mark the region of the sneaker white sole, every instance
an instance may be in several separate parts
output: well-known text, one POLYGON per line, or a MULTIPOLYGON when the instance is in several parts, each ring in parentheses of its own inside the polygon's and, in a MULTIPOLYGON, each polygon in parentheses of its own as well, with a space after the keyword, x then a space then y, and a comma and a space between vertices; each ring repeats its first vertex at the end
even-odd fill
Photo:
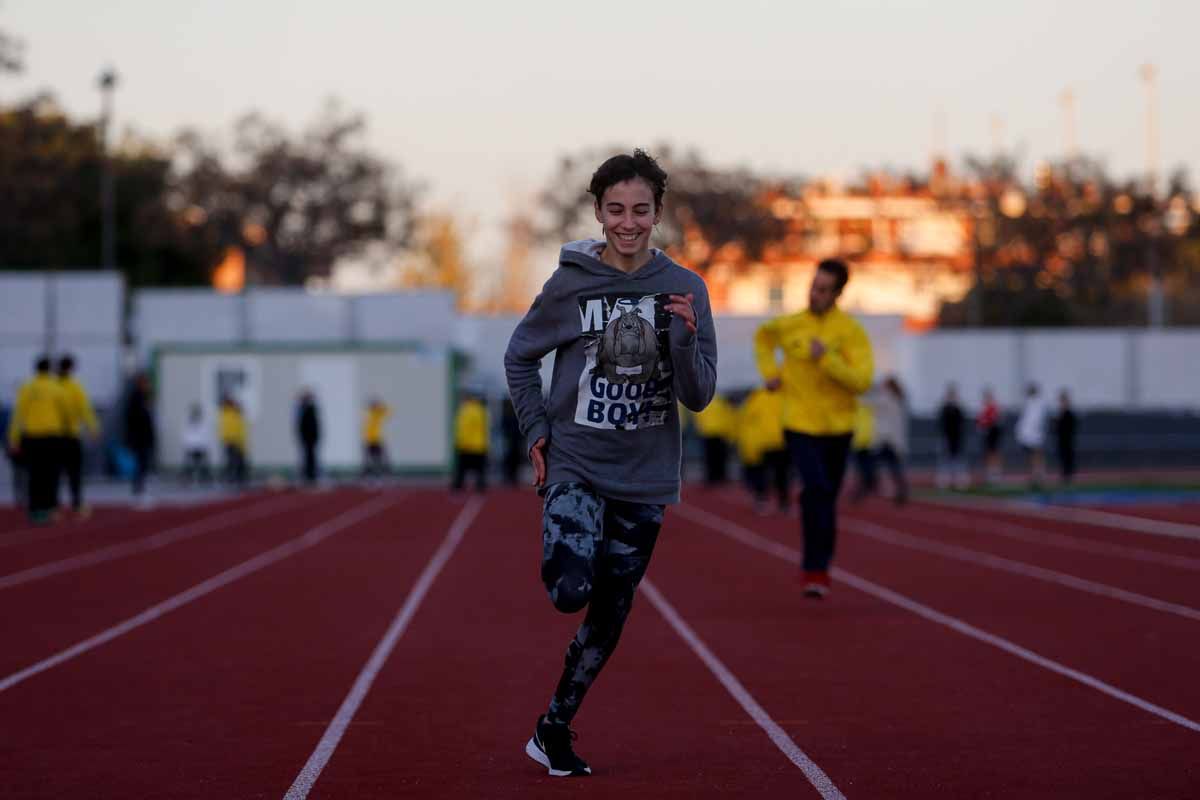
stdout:
POLYGON ((535 742, 533 737, 527 743, 525 749, 525 753, 532 759, 541 765, 546 767, 550 776, 559 777, 567 777, 572 775, 572 771, 561 770, 557 770, 551 767, 548 757, 535 742))

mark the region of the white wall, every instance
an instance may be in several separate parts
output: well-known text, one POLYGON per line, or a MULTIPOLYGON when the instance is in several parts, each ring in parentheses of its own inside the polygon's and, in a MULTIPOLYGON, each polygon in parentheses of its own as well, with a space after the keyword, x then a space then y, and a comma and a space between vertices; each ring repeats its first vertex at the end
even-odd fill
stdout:
POLYGON ((321 415, 322 439, 319 450, 324 467, 356 469, 362 465, 361 426, 365 405, 376 396, 393 409, 383 431, 390 464, 401 469, 445 470, 450 462, 449 426, 452 402, 448 359, 444 351, 396 349, 380 346, 362 350, 312 349, 301 347, 261 349, 250 348, 216 352, 165 349, 159 353, 155 416, 159 435, 159 459, 170 468, 182 463, 182 433, 191 405, 200 404, 210 431, 210 452, 217 457, 216 425, 222 374, 238 378, 232 391, 243 406, 249 430, 248 458, 254 467, 294 467, 300 458, 295 429, 295 404, 302 389, 313 389, 321 415))
MULTIPOLYGON (((1020 403, 1027 382, 1038 382, 1048 395, 1066 387, 1079 407, 1087 409, 1200 409, 1199 330, 1150 331, 1125 329, 935 331, 927 333, 906 332, 899 316, 860 316, 874 345, 877 378, 895 372, 906 386, 916 413, 931 414, 940 402, 948 383, 954 382, 968 407, 978 406, 984 386, 992 386, 1002 406, 1013 407, 1020 403)), ((456 315, 452 296, 440 291, 351 296, 309 294, 301 290, 252 290, 243 297, 221 296, 209 291, 150 290, 136 295, 138 339, 144 356, 155 342, 305 341, 310 342, 424 342, 433 347, 453 346, 470 355, 474 370, 459 382, 481 385, 495 396, 504 393, 503 352, 520 316, 468 317, 456 315)), ((753 333, 767 316, 717 316, 719 389, 727 391, 756 385, 759 379, 753 356, 753 333)), ((21 307, 15 309, 36 326, 36 311, 21 307)), ((543 363, 543 382, 550 381, 553 355, 543 363)), ((27 351, 19 354, 24 375, 27 351)), ((36 294, 33 284, 23 291, 36 294)))
POLYGON ((119 400, 121 385, 122 321, 124 298, 124 279, 116 272, 74 271, 41 273, 14 272, 0 273, 0 396, 11 398, 17 387, 31 375, 34 358, 48 351, 53 358, 69 352, 77 359, 77 374, 99 407, 110 406, 119 400))
MULTIPOLYGON (((1082 409, 1200 410, 1200 331, 1147 332, 1118 329, 942 331, 923 333, 905 331, 900 317, 860 317, 874 346, 877 380, 894 372, 907 390, 914 412, 931 415, 939 406, 949 383, 956 384, 961 401, 970 409, 980 405, 983 389, 990 386, 1002 407, 1018 407, 1030 382, 1037 382, 1047 396, 1054 397, 1061 388, 1069 390, 1076 406, 1082 409)), ((472 357, 474 374, 471 378, 496 395, 504 392, 503 352, 519 316, 460 318, 454 344, 472 357)), ((760 381, 753 355, 753 333, 766 317, 733 316, 715 318, 718 337, 718 389, 725 392, 755 385, 760 381)), ((553 355, 543 362, 543 383, 549 384, 553 355)))
POLYGON ((1138 407, 1149 408, 1184 407, 1194 409, 1200 408, 1200 333, 1192 331, 1164 331, 1160 332, 1139 332, 1131 335, 1132 342, 1130 362, 1133 373, 1133 401, 1138 407))
POLYGON ((133 300, 133 326, 139 357, 144 360, 150 356, 155 348, 167 343, 206 344, 229 344, 242 340, 246 334, 244 323, 244 299, 239 295, 225 295, 206 289, 143 289, 135 292, 133 300))
POLYGON ((240 295, 224 295, 205 289, 141 289, 134 295, 134 320, 139 356, 145 362, 156 348, 174 344, 422 342, 434 348, 443 348, 451 342, 457 320, 453 296, 447 292, 384 293, 365 295, 315 293, 293 288, 251 289, 240 295))
POLYGON ((985 386, 993 389, 1000 404, 1015 405, 1021 397, 1018 387, 1020 383, 1016 341, 1012 335, 1002 332, 958 334, 940 333, 907 336, 904 341, 904 357, 897 372, 909 398, 911 408, 918 413, 930 413, 939 406, 949 382, 956 384, 961 401, 970 406, 978 404, 985 386))

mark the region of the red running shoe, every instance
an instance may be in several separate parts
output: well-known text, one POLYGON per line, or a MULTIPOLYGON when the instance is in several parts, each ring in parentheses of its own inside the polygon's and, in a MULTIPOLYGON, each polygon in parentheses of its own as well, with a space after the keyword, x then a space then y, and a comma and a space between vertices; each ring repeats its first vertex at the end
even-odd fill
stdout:
POLYGON ((803 575, 803 593, 807 597, 818 599, 825 597, 830 592, 830 579, 827 571, 805 571, 803 575))

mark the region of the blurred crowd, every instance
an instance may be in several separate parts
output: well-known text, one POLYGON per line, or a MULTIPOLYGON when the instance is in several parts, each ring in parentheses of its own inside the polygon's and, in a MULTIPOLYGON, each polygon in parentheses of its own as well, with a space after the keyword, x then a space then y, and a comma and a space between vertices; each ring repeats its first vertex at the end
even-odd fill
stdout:
MULTIPOLYGON (((85 454, 94 447, 107 474, 129 482, 135 506, 153 507, 146 479, 154 468, 158 436, 149 376, 134 375, 111 431, 103 431, 85 387, 75 376, 75 357, 65 353, 57 359, 38 357, 33 374, 9 404, 0 401, 0 430, 6 430, 6 454, 11 466, 14 499, 28 509, 30 520, 39 525, 68 515, 85 519, 91 512, 84 495, 85 454)), ((984 390, 976 409, 968 409, 954 384, 947 386, 936 416, 938 454, 931 481, 938 489, 965 490, 1002 480, 1001 448, 1006 435, 1017 444, 1024 460, 1023 473, 1015 477, 1037 488, 1047 481, 1048 454, 1053 456, 1061 482, 1069 483, 1075 474, 1078 421, 1067 390, 1060 392, 1053 406, 1032 383, 1020 408, 1004 413, 991 390, 984 390)), ((707 485, 727 483, 737 476, 762 514, 774 508, 786 514, 793 504, 793 471, 784 440, 782 393, 762 387, 716 395, 706 410, 694 415, 681 409, 690 450, 707 485)), ((849 498, 856 501, 879 493, 902 505, 909 496, 910 415, 904 388, 891 374, 858 398, 850 460, 856 479, 849 498)), ((505 485, 518 485, 527 461, 516 415, 506 396, 494 416, 487 392, 474 387, 460 391, 453 426, 454 456, 449 485, 455 490, 485 491, 493 470, 505 485)), ((249 426, 243 407, 232 395, 221 396, 215 420, 207 419, 201 402, 192 403, 181 433, 183 464, 178 476, 186 485, 239 491, 248 485, 252 474, 249 426)), ((314 391, 305 388, 295 401, 296 481, 313 487, 329 479, 321 465, 322 411, 314 391)), ((376 396, 361 411, 362 479, 378 481, 395 474, 387 452, 385 428, 393 408, 376 396)))
MULTIPOLYGON (((1000 407, 991 389, 985 389, 976 410, 966 407, 955 384, 949 384, 936 414, 937 454, 931 478, 935 488, 959 492, 997 484, 1008 478, 1038 490, 1049 481, 1048 466, 1052 456, 1061 484, 1070 484, 1077 471, 1076 447, 1078 419, 1067 390, 1061 390, 1053 407, 1036 383, 1028 385, 1023 403, 1007 412, 1000 407), (1019 473, 1004 475, 1001 454, 1006 435, 1017 445, 1022 461, 1019 473), (1005 419, 1012 421, 1011 431, 1006 429, 1005 419)), ((704 484, 717 485, 731 481, 734 467, 760 513, 791 510, 793 478, 784 440, 782 393, 762 387, 717 395, 705 411, 691 416, 688 433, 697 440, 704 484)), ((909 467, 911 422, 906 392, 896 375, 888 375, 858 398, 851 447, 851 464, 856 479, 849 496, 854 503, 872 495, 886 495, 902 506, 910 494, 909 467)))

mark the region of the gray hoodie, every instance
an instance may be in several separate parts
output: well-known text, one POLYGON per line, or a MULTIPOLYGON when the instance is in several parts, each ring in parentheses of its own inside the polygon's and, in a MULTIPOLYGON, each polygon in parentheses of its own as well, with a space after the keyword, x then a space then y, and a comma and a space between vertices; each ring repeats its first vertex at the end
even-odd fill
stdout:
POLYGON ((677 400, 693 411, 701 411, 713 397, 716 379, 716 338, 706 286, 701 276, 678 265, 658 249, 652 250, 650 262, 629 274, 599 261, 603 240, 584 240, 563 246, 558 266, 512 335, 504 357, 509 390, 528 449, 539 437, 547 438, 547 485, 567 481, 587 483, 604 497, 642 503, 665 504, 679 501, 681 440, 677 400), (692 335, 683 321, 663 308, 671 294, 693 294, 698 333, 692 335), (540 375, 540 360, 551 351, 556 353, 549 396, 544 399, 540 375))

